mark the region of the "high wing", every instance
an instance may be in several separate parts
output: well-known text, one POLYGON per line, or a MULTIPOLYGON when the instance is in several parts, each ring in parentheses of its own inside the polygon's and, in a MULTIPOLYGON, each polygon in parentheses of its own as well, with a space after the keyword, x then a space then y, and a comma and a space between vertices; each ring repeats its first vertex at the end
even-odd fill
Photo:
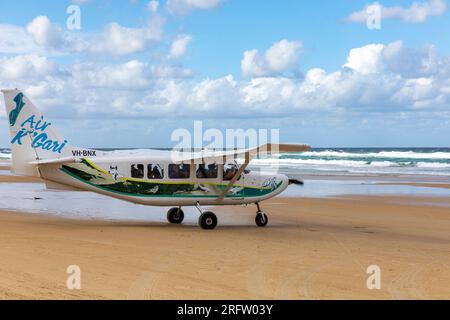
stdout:
POLYGON ((304 144, 266 144, 255 148, 247 149, 242 149, 223 151, 214 151, 206 150, 194 153, 181 153, 174 152, 173 157, 176 162, 187 163, 191 162, 198 163, 219 163, 223 164, 229 161, 241 158, 245 158, 246 162, 249 161, 256 156, 268 154, 276 154, 290 152, 302 152, 311 151, 311 146, 304 144))
MULTIPOLYGON (((176 163, 192 163, 196 164, 211 163, 216 163, 223 164, 229 161, 241 158, 245 158, 245 162, 249 161, 256 156, 267 154, 276 154, 288 152, 302 152, 309 151, 311 147, 305 144, 266 144, 255 148, 231 150, 225 151, 214 151, 206 150, 199 152, 189 152, 167 151, 172 161, 176 163)), ((152 160, 152 154, 147 154, 143 155, 111 154, 105 152, 100 156, 95 157, 96 161, 113 162, 119 160, 152 160)), ((70 157, 65 157, 49 159, 42 159, 29 162, 32 165, 40 165, 63 164, 80 162, 83 157, 68 156, 70 157)), ((154 156, 161 157, 160 152, 154 156)))

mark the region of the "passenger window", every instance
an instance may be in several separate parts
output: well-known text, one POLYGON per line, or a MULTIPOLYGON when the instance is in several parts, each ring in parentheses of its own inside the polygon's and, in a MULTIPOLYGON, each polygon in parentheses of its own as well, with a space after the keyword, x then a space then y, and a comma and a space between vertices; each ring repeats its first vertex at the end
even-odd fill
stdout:
POLYGON ((188 164, 170 164, 169 167, 169 178, 172 179, 188 179, 190 176, 190 165, 188 164))
POLYGON ((204 179, 216 179, 218 176, 218 165, 214 164, 201 164, 197 166, 196 174, 197 178, 204 179))
POLYGON ((144 178, 144 165, 142 164, 132 164, 131 167, 131 177, 133 178, 137 178, 141 179, 144 178))
POLYGON ((148 179, 163 179, 164 175, 164 170, 163 165, 157 164, 148 164, 147 169, 147 175, 148 179))
POLYGON ((238 166, 234 163, 224 164, 223 176, 223 180, 226 181, 231 181, 237 173, 238 171, 238 166))

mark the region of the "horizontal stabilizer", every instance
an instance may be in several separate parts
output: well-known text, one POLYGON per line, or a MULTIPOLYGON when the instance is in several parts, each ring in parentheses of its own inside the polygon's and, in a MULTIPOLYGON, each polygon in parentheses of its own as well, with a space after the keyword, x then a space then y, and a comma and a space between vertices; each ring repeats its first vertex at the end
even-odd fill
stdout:
POLYGON ((38 160, 30 162, 29 163, 29 164, 36 165, 42 165, 55 164, 59 164, 72 163, 79 162, 79 158, 73 157, 64 157, 62 158, 48 159, 42 160, 38 160))

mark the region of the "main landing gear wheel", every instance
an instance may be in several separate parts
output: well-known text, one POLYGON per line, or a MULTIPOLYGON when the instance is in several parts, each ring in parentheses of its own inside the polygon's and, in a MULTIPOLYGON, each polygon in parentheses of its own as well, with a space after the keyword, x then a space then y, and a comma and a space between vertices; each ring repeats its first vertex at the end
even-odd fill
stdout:
POLYGON ((254 203, 257 207, 257 213, 255 218, 255 222, 258 227, 263 227, 267 226, 268 222, 268 218, 266 214, 262 211, 258 202, 254 203))
POLYGON ((267 226, 268 222, 268 218, 267 215, 262 212, 258 212, 255 218, 256 225, 259 227, 263 227, 267 226))
POLYGON ((202 229, 207 230, 214 230, 217 225, 218 220, 216 215, 212 212, 205 212, 201 214, 199 218, 199 224, 202 229))
POLYGON ((172 224, 180 224, 183 222, 184 218, 184 212, 180 209, 182 208, 173 207, 175 208, 171 208, 167 213, 167 220, 172 224))

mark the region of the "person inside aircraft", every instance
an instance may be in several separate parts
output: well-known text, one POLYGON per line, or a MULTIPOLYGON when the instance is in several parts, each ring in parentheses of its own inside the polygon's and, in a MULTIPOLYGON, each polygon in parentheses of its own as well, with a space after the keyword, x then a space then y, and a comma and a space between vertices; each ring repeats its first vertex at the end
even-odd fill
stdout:
POLYGON ((134 164, 132 165, 131 166, 131 177, 134 178, 138 178, 140 179, 144 177, 144 165, 142 164, 134 164))
POLYGON ((180 165, 180 178, 189 178, 190 176, 190 165, 184 164, 182 165, 180 165))
POLYGON ((136 166, 137 165, 133 164, 131 166, 131 176, 133 177, 135 176, 137 171, 136 166))
POLYGON ((169 178, 174 179, 180 178, 179 177, 179 166, 174 164, 170 164, 169 167, 169 178))
POLYGON ((214 164, 209 164, 208 167, 208 178, 217 178, 218 176, 218 165, 214 164))
POLYGON ((170 164, 169 167, 169 178, 174 179, 186 179, 190 177, 190 165, 186 164, 180 164, 182 165, 174 164, 170 164))
POLYGON ((214 179, 218 177, 218 166, 215 164, 211 164, 207 165, 203 164, 198 165, 197 173, 196 171, 197 178, 204 179, 214 179))
POLYGON ((224 165, 223 180, 229 181, 233 179, 233 178, 236 174, 238 170, 238 168, 236 164, 235 163, 232 163, 224 165))
POLYGON ((148 175, 148 179, 162 179, 163 177, 163 170, 161 166, 160 165, 156 165, 148 164, 147 173, 148 171, 147 177, 148 175))
POLYGON ((196 174, 197 178, 207 178, 207 173, 205 169, 205 165, 201 164, 200 164, 197 169, 196 174))
POLYGON ((154 179, 162 179, 163 177, 163 169, 161 168, 157 165, 155 165, 152 171, 153 173, 154 179))

